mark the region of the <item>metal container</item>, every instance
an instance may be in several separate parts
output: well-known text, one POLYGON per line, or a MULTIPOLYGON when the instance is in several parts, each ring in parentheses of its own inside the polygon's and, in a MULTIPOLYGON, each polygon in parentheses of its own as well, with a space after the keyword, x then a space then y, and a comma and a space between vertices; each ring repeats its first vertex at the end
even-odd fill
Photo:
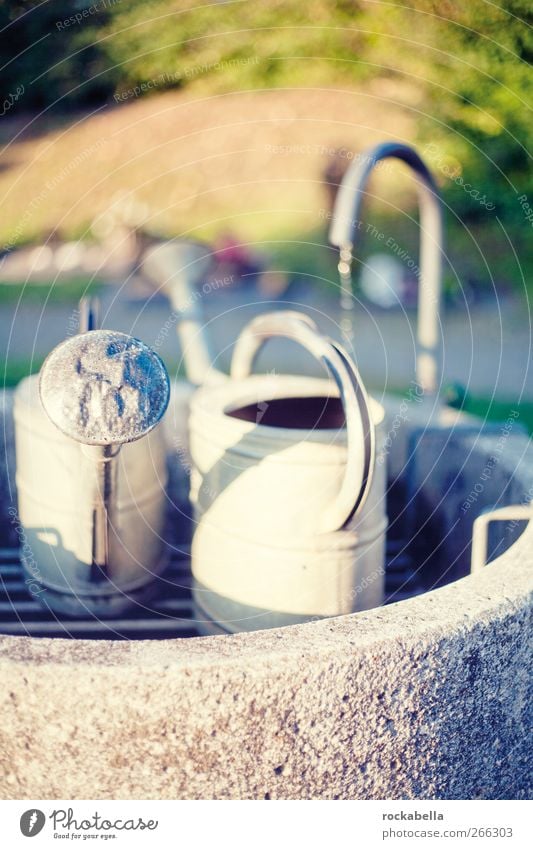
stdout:
POLYGON ((27 572, 44 590, 39 596, 46 605, 59 612, 75 615, 85 612, 103 616, 114 616, 149 595, 151 582, 164 568, 163 526, 167 475, 163 428, 159 426, 142 439, 124 445, 117 457, 117 489, 109 541, 109 558, 103 571, 94 564, 94 495, 96 483, 96 468, 87 448, 62 433, 45 414, 39 395, 39 376, 32 376, 21 381, 16 390, 14 408, 17 468, 16 477, 19 515, 32 556, 22 558, 27 572))
POLYGON ((313 322, 300 313, 275 313, 253 320, 240 335, 234 354, 231 382, 201 388, 191 400, 190 445, 192 460, 191 494, 196 522, 192 546, 193 591, 199 617, 207 632, 252 630, 302 622, 312 619, 350 613, 380 605, 383 597, 385 531, 387 524, 385 508, 386 468, 374 460, 382 442, 383 409, 367 396, 354 365, 340 347, 319 334, 313 322), (328 367, 332 380, 285 375, 248 376, 260 347, 273 336, 285 336, 303 345, 328 367))

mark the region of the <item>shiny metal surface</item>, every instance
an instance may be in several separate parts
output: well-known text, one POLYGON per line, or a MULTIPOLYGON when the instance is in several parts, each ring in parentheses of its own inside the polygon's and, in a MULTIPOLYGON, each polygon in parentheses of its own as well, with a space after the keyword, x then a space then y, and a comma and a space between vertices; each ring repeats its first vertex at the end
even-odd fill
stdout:
POLYGON ((417 152, 409 146, 396 142, 386 143, 375 146, 353 162, 344 177, 338 191, 329 236, 330 242, 341 250, 339 269, 344 284, 341 295, 344 306, 350 293, 346 293, 346 283, 349 279, 349 267, 359 232, 358 226, 363 202, 367 194, 367 184, 373 170, 379 162, 389 158, 401 160, 413 170, 417 178, 420 209, 420 270, 418 305, 417 354, 417 380, 427 397, 438 394, 441 377, 440 352, 440 332, 439 315, 440 311, 443 240, 442 209, 438 189, 431 173, 417 152))
POLYGON ((170 390, 168 374, 160 357, 141 341, 123 333, 105 330, 95 330, 79 334, 61 343, 49 354, 41 370, 40 381, 41 400, 46 413, 59 430, 71 438, 86 445, 109 446, 135 441, 153 429, 162 417, 168 405, 170 390))

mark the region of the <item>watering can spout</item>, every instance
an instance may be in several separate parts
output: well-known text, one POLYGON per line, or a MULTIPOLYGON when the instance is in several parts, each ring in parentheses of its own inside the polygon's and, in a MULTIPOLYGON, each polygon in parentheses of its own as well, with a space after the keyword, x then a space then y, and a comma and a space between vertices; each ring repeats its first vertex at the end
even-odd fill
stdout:
POLYGON ((417 152, 409 146, 396 142, 379 144, 353 162, 345 174, 337 194, 329 236, 330 242, 341 250, 341 264, 350 255, 356 243, 359 227, 360 213, 368 180, 374 168, 384 159, 393 158, 401 160, 413 170, 418 179, 421 235, 417 333, 417 381, 425 397, 430 399, 437 395, 440 383, 439 318, 441 295, 441 274, 443 243, 442 208, 437 187, 431 173, 417 152))
POLYGON ((213 382, 221 374, 212 367, 213 360, 205 325, 204 311, 202 307, 202 291, 197 288, 212 265, 212 255, 207 245, 200 242, 182 240, 164 243, 151 248, 146 252, 143 262, 143 271, 168 298, 177 320, 177 330, 187 377, 192 384, 201 385, 205 382, 213 382))

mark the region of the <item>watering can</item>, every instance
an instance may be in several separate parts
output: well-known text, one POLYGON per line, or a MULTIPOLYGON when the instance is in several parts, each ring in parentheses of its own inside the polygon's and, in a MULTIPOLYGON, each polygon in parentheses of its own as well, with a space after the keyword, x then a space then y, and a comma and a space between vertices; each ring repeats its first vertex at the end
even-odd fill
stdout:
MULTIPOLYGON (((166 292, 184 320, 177 325, 191 386, 205 384, 197 395, 181 392, 177 420, 184 422, 191 402, 190 436, 193 469, 191 495, 198 524, 193 543, 193 565, 196 602, 209 621, 222 621, 226 630, 261 627, 370 607, 381 602, 382 581, 368 581, 365 573, 378 574, 380 569, 362 567, 361 549, 354 558, 355 538, 348 542, 348 533, 362 521, 365 530, 374 535, 374 552, 382 545, 386 523, 384 501, 386 466, 378 463, 366 508, 363 499, 349 523, 313 535, 301 523, 305 515, 313 516, 312 528, 322 527, 313 511, 295 513, 285 508, 268 529, 264 517, 273 515, 273 504, 278 501, 261 477, 253 492, 240 489, 253 473, 235 474, 231 485, 219 478, 228 464, 223 458, 229 455, 232 469, 236 461, 231 444, 225 444, 208 425, 211 405, 218 410, 217 432, 244 444, 256 437, 263 440, 261 451, 255 444, 250 456, 260 468, 264 465, 263 449, 284 462, 292 440, 303 443, 302 433, 309 424, 287 427, 283 417, 268 424, 280 401, 287 414, 287 391, 300 400, 295 416, 302 416, 302 399, 316 398, 329 397, 335 390, 335 379, 327 386, 314 384, 307 378, 276 378, 269 388, 265 378, 252 378, 240 372, 238 348, 230 385, 212 368, 199 298, 195 297, 189 273, 200 268, 207 251, 191 243, 157 247, 148 257, 147 270, 166 292), (303 602, 301 574, 303 552, 322 550, 322 562, 331 561, 331 550, 342 540, 338 562, 346 581, 336 598, 320 601, 312 579, 307 585, 314 588, 303 602), (236 423, 239 417, 216 404, 231 405, 242 378, 261 392, 248 403, 247 416, 257 417, 246 425, 236 423), (357 586, 355 562, 360 564, 365 583, 357 586), (276 545, 284 555, 276 560, 272 552, 276 545), (257 568, 242 569, 245 558, 257 568), (232 545, 224 527, 233 531, 232 545), (278 567, 280 580, 270 580, 278 567), (206 405, 204 422, 202 418, 202 404, 206 405), (239 536, 238 528, 250 532, 239 536), (216 556, 224 551, 224 561, 216 556), (286 601, 292 591, 294 601, 286 601), (282 448, 285 436, 290 442, 282 448)), ((375 165, 387 158, 397 158, 412 168, 418 179, 421 214, 421 270, 419 292, 417 374, 417 403, 408 414, 422 425, 430 420, 451 424, 437 399, 440 382, 439 330, 442 248, 442 213, 438 191, 430 171, 414 149, 394 141, 376 146, 348 169, 338 192, 329 240, 340 249, 341 305, 347 317, 354 303, 351 294, 351 261, 358 230, 357 223, 367 181, 375 165)), ((383 410, 370 401, 377 430, 377 445, 383 447, 383 410)), ((405 465, 406 445, 394 451, 397 475, 405 465)), ((310 431, 317 440, 331 428, 312 426, 310 431)), ((292 326, 300 328, 307 320, 292 315, 292 326)))
POLYGON ((17 471, 18 510, 26 541, 21 560, 35 595, 52 610, 70 615, 114 616, 149 597, 153 580, 165 567, 163 532, 166 478, 166 448, 162 429, 155 427, 165 412, 169 395, 169 379, 162 361, 149 347, 125 334, 95 329, 93 310, 89 310, 80 330, 85 331, 64 341, 51 352, 38 375, 25 378, 16 389, 14 407, 17 471))
MULTIPOLYGON (((354 253, 361 235, 359 227, 361 208, 368 195, 367 185, 375 167, 389 158, 400 161, 410 168, 416 178, 420 209, 420 266, 417 320, 416 403, 409 406, 407 418, 413 425, 424 427, 430 420, 432 425, 448 427, 459 422, 462 416, 440 404, 439 393, 441 382, 440 315, 443 244, 442 206, 437 185, 428 167, 415 149, 401 142, 393 141, 377 144, 354 160, 341 181, 335 202, 329 234, 329 242, 339 249, 341 324, 349 351, 353 350, 353 313, 354 301, 351 288, 351 269, 354 253)), ((169 417, 183 433, 183 441, 187 440, 185 424, 194 387, 222 379, 223 375, 212 367, 213 360, 203 318, 202 296, 195 288, 209 267, 211 255, 206 245, 191 240, 170 242, 150 249, 145 256, 143 270, 168 296, 179 317, 176 327, 180 340, 188 381, 181 381, 173 387, 172 411, 169 417)), ((395 432, 395 450, 389 460, 395 478, 402 472, 407 458, 407 427, 404 432, 395 432)), ((397 412, 397 402, 388 403, 385 398, 387 416, 392 422, 397 412)))
POLYGON ((369 398, 355 366, 341 346, 320 334, 311 318, 296 312, 275 312, 258 317, 245 327, 235 345, 230 380, 201 388, 192 398, 189 431, 192 462, 191 495, 196 523, 192 545, 193 592, 199 619, 204 621, 206 632, 250 630, 296 623, 362 610, 381 604, 383 595, 385 527, 385 467, 374 462, 382 435, 383 409, 369 398), (328 368, 330 379, 283 375, 250 375, 260 348, 274 336, 294 340, 328 368))
POLYGON ((254 319, 241 334, 235 349, 230 379, 213 368, 198 285, 209 266, 207 248, 199 243, 178 241, 154 247, 145 256, 143 270, 167 296, 179 318, 176 325, 189 381, 173 385, 168 421, 181 446, 187 449, 185 463, 190 471, 190 494, 195 522, 192 549, 193 591, 199 622, 206 633, 257 629, 361 610, 379 605, 383 599, 385 530, 387 525, 385 509, 386 466, 374 463, 376 454, 383 442, 383 409, 368 397, 353 363, 341 348, 319 334, 314 323, 301 313, 274 313, 254 319), (330 380, 291 376, 250 376, 250 371, 260 348, 269 338, 283 336, 298 342, 330 369, 330 380))

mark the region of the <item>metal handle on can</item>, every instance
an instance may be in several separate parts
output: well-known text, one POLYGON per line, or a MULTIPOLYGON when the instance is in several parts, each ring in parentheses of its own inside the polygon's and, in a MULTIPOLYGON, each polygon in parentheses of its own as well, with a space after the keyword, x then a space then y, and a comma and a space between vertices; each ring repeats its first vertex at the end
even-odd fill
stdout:
POLYGON ((313 320, 303 314, 292 311, 282 311, 257 317, 246 326, 237 339, 231 365, 231 378, 244 379, 250 375, 258 353, 265 343, 273 337, 285 337, 298 343, 325 365, 338 388, 345 414, 348 443, 346 470, 341 488, 334 501, 324 513, 318 530, 322 533, 334 532, 342 528, 362 509, 372 484, 375 461, 375 431, 365 387, 353 362, 341 346, 321 334, 313 320), (362 462, 356 446, 363 444, 362 462))
POLYGON ((521 521, 533 519, 533 508, 530 503, 529 505, 518 505, 503 507, 496 510, 485 513, 476 518, 473 527, 472 542, 471 565, 471 574, 477 573, 487 564, 488 554, 488 531, 490 523, 497 521, 521 521))

